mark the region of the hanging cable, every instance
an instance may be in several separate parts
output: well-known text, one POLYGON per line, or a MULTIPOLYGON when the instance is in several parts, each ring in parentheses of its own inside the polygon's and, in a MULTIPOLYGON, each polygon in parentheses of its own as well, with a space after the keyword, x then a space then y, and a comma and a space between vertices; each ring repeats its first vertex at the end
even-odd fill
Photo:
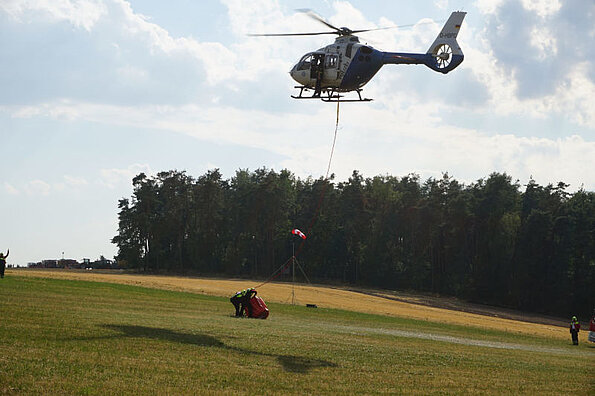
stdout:
MULTIPOLYGON (((310 235, 311 231, 315 224, 318 219, 321 208, 326 192, 329 183, 327 183, 331 167, 335 146, 339 125, 340 108, 340 104, 339 99, 337 99, 336 122, 333 140, 326 173, 322 189, 317 205, 315 212, 312 218, 308 227, 306 235, 310 235)), ((302 240, 295 255, 297 256, 301 251, 306 240, 302 240)))
MULTIPOLYGON (((340 110, 340 102, 337 97, 336 122, 333 140, 328 163, 327 170, 325 175, 324 182, 319 198, 316 209, 310 222, 306 235, 309 235, 319 216, 320 210, 325 196, 328 183, 327 183, 331 167, 335 146, 339 126, 340 110)), ((298 256, 304 245, 305 241, 303 238, 297 250, 292 257, 285 262, 266 280, 257 286, 255 287, 258 288, 272 281, 282 274, 287 267, 296 260, 296 256, 298 256)), ((310 282, 301 266, 298 266, 306 278, 310 284, 310 282)))
POLYGON ((328 179, 329 174, 331 166, 332 159, 333 157, 336 140, 338 130, 339 122, 339 100, 337 100, 336 120, 336 124, 334 134, 332 146, 327 169, 325 177, 325 180, 328 179))

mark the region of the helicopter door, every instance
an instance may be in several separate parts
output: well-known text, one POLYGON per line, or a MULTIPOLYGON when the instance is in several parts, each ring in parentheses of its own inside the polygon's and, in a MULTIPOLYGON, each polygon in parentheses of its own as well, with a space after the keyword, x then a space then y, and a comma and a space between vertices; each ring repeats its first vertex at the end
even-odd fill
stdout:
POLYGON ((313 79, 318 80, 322 78, 324 70, 324 63, 325 55, 323 54, 316 53, 312 54, 311 66, 310 71, 311 71, 310 75, 311 79, 313 79))
POLYGON ((328 82, 332 82, 334 80, 339 79, 339 56, 334 54, 326 55, 325 62, 325 70, 324 74, 328 82))

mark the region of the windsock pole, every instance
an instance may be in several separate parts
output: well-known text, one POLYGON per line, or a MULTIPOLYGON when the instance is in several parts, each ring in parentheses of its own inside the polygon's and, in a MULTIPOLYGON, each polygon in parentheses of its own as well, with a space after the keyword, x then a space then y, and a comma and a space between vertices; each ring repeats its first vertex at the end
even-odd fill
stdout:
POLYGON ((295 259, 296 261, 295 254, 295 243, 296 242, 292 241, 292 305, 295 305, 295 259))

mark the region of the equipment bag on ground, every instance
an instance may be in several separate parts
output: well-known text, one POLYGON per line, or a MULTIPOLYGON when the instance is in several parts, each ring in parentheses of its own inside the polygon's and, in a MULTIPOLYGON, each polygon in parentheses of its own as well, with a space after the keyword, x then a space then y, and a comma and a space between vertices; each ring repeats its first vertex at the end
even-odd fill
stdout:
POLYGON ((258 296, 254 296, 249 301, 251 305, 252 309, 252 314, 250 317, 254 318, 265 319, 269 316, 269 311, 264 301, 258 296))

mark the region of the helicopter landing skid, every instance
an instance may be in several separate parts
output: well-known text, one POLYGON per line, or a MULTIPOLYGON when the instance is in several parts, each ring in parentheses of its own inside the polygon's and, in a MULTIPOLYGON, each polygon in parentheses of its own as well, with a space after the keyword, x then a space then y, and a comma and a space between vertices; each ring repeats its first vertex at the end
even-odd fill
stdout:
POLYGON ((325 102, 368 102, 374 100, 370 98, 362 98, 361 95, 361 90, 357 89, 359 90, 356 90, 358 95, 358 99, 342 99, 345 95, 341 95, 336 92, 332 91, 328 92, 326 96, 321 96, 320 99, 325 102))
POLYGON ((337 90, 331 89, 322 89, 321 92, 316 92, 316 90, 312 96, 303 96, 304 91, 309 92, 311 88, 304 86, 296 86, 293 88, 300 88, 299 96, 291 95, 292 98, 297 99, 319 99, 325 102, 368 102, 374 100, 369 98, 362 98, 361 93, 361 89, 357 89, 358 99, 342 99, 345 95, 340 95, 337 90))

